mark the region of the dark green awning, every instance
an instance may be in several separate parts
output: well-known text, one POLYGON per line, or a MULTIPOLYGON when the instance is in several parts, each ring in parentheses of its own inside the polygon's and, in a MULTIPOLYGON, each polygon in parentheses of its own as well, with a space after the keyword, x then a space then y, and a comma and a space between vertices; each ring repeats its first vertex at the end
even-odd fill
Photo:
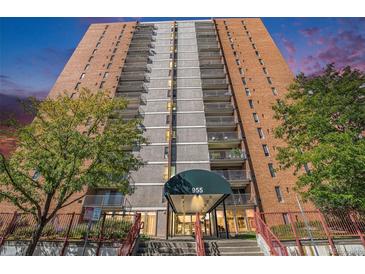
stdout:
POLYGON ((210 212, 213 209, 229 195, 233 193, 232 192, 229 182, 225 180, 222 176, 207 170, 194 169, 182 172, 172 177, 165 183, 164 190, 164 194, 175 212, 182 213, 210 212))

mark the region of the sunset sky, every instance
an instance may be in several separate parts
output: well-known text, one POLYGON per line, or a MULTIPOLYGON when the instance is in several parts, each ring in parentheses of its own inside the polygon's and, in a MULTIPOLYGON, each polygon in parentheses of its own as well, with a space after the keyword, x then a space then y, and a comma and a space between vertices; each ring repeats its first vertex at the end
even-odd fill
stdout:
MULTIPOLYGON (((43 97, 47 94, 80 40, 90 24, 95 22, 138 21, 149 21, 199 19, 200 18, 0 18, 0 94, 23 96, 35 95, 33 96, 43 97)), ((263 22, 283 54, 294 73, 303 72, 308 74, 316 72, 327 63, 335 62, 339 68, 347 64, 365 71, 365 18, 263 18, 263 22)))

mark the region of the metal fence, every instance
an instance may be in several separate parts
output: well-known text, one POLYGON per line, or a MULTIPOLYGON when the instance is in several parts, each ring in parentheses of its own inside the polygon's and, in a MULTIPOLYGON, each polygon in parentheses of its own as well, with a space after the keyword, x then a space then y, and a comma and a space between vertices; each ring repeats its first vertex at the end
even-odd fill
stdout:
MULTIPOLYGON (((134 215, 116 214, 102 214, 100 219, 96 221, 89 221, 84 219, 83 215, 71 213, 72 214, 57 214, 44 228, 40 240, 55 241, 60 241, 64 242, 61 254, 62 256, 68 241, 85 241, 86 237, 91 241, 99 243, 97 253, 98 254, 101 244, 106 242, 117 243, 123 243, 127 235, 130 230, 135 217, 134 215)), ((0 248, 5 240, 29 241, 36 229, 37 223, 33 215, 22 213, 0 213, 0 248)))
POLYGON ((333 241, 340 239, 359 239, 365 248, 365 217, 363 214, 351 212, 334 212, 306 211, 304 212, 268 212, 260 213, 260 215, 274 235, 281 241, 295 241, 301 255, 305 255, 302 246, 302 241, 315 240, 327 240, 331 249, 333 255, 338 255, 335 245, 333 241))

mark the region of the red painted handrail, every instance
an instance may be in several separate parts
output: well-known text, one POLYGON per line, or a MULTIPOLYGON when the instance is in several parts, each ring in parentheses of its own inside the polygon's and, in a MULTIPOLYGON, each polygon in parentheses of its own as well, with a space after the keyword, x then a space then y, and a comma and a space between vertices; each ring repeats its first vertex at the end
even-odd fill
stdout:
POLYGON ((140 231, 143 227, 144 223, 141 220, 141 215, 140 213, 136 213, 135 217, 135 221, 130 230, 118 253, 119 256, 131 256, 137 239, 138 239, 140 232, 140 231))
POLYGON ((207 255, 205 253, 204 241, 203 240, 201 226, 200 222, 199 213, 196 213, 195 229, 195 233, 196 249, 197 256, 203 256, 207 255))
POLYGON ((286 248, 281 242, 274 234, 260 216, 258 212, 255 212, 255 214, 256 232, 261 235, 269 247, 271 255, 276 256, 288 256, 288 252, 286 248))

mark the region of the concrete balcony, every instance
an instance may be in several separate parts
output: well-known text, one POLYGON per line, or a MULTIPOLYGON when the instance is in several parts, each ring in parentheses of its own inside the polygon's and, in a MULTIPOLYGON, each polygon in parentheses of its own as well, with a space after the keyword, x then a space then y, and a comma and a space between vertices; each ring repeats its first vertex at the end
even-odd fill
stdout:
POLYGON ((231 97, 232 95, 230 91, 226 90, 203 90, 203 96, 204 102, 229 102, 231 101, 231 97))
POLYGON ((254 196, 249 193, 244 193, 242 194, 232 194, 227 197, 225 201, 225 204, 229 206, 229 205, 242 206, 252 207, 256 205, 256 200, 254 196))
POLYGON ((239 166, 243 164, 246 161, 247 157, 245 152, 239 149, 233 149, 229 150, 209 150, 209 154, 210 158, 211 166, 217 166, 215 167, 222 166, 239 166))
POLYGON ((122 73, 122 74, 119 81, 120 83, 128 81, 139 81, 148 82, 150 81, 150 77, 147 75, 145 75, 145 72, 137 72, 135 73, 122 73))
POLYGON ((213 69, 201 69, 201 78, 204 79, 225 79, 226 77, 226 75, 223 69, 215 69, 211 68, 213 69))
POLYGON ((146 92, 149 90, 144 82, 145 81, 132 81, 130 82, 121 82, 118 84, 116 92, 121 92, 119 93, 128 92, 146 92))
POLYGON ((247 185, 248 185, 251 180, 251 175, 250 171, 246 170, 239 169, 235 170, 213 170, 211 171, 221 176, 225 179, 230 182, 231 186, 236 187, 241 187, 247 185))
POLYGON ((146 65, 148 64, 126 64, 123 68, 123 72, 151 72, 151 69, 146 65))
POLYGON ((206 119, 206 125, 208 130, 221 130, 232 131, 236 129, 237 124, 235 120, 234 116, 216 116, 218 117, 211 116, 207 116, 206 119))
POLYGON ((207 136, 208 138, 208 144, 210 148, 236 148, 240 145, 241 141, 241 138, 239 138, 237 132, 208 132, 207 136))
POLYGON ((202 79, 202 87, 204 90, 207 89, 213 90, 222 89, 228 89, 228 84, 226 80, 227 79, 202 79))
POLYGON ((220 51, 213 52, 207 51, 202 51, 204 52, 199 52, 199 59, 203 59, 208 58, 208 59, 213 58, 221 58, 221 56, 220 51))
POLYGON ((233 115, 234 111, 232 104, 228 103, 208 103, 204 105, 206 115, 213 115, 217 116, 222 115, 233 115))
POLYGON ((147 56, 141 56, 135 55, 137 56, 127 56, 126 60, 125 58, 125 63, 129 65, 136 64, 150 64, 152 63, 152 59, 147 56))
POLYGON ((127 119, 127 120, 135 118, 142 118, 144 117, 144 113, 142 109, 138 106, 136 107, 132 107, 128 106, 126 109, 120 110, 115 110, 109 117, 109 119, 114 120, 123 120, 127 119))
POLYGON ((215 58, 217 59, 210 60, 208 59, 204 60, 200 60, 199 63, 201 69, 223 69, 224 67, 221 58, 215 58))

